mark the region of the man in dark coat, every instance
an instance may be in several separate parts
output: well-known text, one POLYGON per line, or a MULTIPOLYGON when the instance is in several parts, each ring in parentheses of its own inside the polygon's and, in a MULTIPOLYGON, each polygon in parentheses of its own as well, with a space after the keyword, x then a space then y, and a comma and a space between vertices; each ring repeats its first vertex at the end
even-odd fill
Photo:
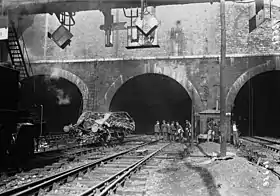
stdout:
POLYGON ((164 140, 166 140, 167 134, 167 130, 168 132, 167 127, 165 120, 164 119, 161 127, 161 128, 163 139, 164 140))
POLYGON ((173 120, 170 126, 171 132, 171 136, 170 134, 171 138, 170 137, 171 141, 175 141, 175 139, 176 129, 175 124, 173 120))
POLYGON ((156 139, 159 140, 160 138, 160 125, 158 120, 154 126, 154 130, 156 139))
POLYGON ((184 131, 182 127, 179 123, 180 122, 176 122, 176 126, 178 134, 178 138, 180 142, 181 140, 182 142, 183 138, 184 131))
POLYGON ((169 142, 170 140, 171 136, 170 138, 171 132, 171 128, 169 122, 168 122, 166 126, 167 126, 167 138, 166 138, 169 142))
POLYGON ((185 129, 187 138, 189 142, 191 141, 192 137, 191 123, 187 120, 186 121, 186 125, 185 129))

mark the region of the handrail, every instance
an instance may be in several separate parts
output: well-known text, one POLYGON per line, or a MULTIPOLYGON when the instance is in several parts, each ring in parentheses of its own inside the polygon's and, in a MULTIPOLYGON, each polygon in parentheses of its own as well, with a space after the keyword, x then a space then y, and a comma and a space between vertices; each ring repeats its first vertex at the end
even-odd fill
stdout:
POLYGON ((20 37, 22 37, 23 45, 23 60, 24 58, 24 51, 25 51, 27 58, 29 69, 31 73, 31 75, 33 75, 33 71, 30 61, 26 46, 23 35, 20 37))
POLYGON ((29 76, 29 72, 28 72, 24 58, 24 55, 19 42, 17 33, 16 29, 14 25, 14 22, 12 22, 10 26, 12 29, 13 33, 15 36, 16 42, 17 42, 20 53, 22 56, 22 60, 24 61, 22 61, 26 75, 27 75, 28 78, 29 76))

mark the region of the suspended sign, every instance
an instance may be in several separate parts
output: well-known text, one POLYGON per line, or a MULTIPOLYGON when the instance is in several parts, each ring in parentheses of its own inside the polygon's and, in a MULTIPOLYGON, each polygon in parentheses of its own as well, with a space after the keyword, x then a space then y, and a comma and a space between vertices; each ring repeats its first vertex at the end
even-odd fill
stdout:
POLYGON ((138 17, 135 21, 135 25, 138 29, 143 35, 148 36, 158 27, 159 23, 158 21, 153 15, 149 14, 145 14, 141 20, 141 17, 138 17))
POLYGON ((159 45, 157 43, 157 30, 159 23, 157 19, 152 15, 150 14, 145 14, 142 19, 140 17, 135 20, 134 25, 136 26, 132 26, 128 27, 128 40, 127 38, 128 43, 126 48, 128 49, 145 48, 153 48, 157 47, 158 49, 159 45))
POLYGON ((137 27, 133 26, 135 27, 128 27, 127 42, 127 49, 147 48, 157 48, 159 47, 158 42, 157 29, 152 33, 148 36, 143 35, 137 28, 137 27))
POLYGON ((70 44, 71 40, 71 39, 73 36, 73 34, 67 29, 66 29, 64 25, 60 25, 58 29, 50 36, 53 40, 59 47, 63 49, 68 45, 70 44))
POLYGON ((0 16, 0 40, 7 40, 8 38, 8 24, 9 26, 8 16, 0 16))

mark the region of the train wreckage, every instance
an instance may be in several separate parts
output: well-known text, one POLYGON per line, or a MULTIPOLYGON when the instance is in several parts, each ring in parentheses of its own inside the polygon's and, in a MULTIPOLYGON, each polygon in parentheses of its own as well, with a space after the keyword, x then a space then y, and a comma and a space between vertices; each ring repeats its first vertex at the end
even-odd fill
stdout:
POLYGON ((111 141, 116 139, 123 142, 125 136, 135 131, 135 123, 131 116, 126 112, 109 112, 105 113, 99 112, 85 111, 79 118, 76 124, 72 125, 72 124, 64 127, 64 131, 77 138, 82 144, 87 143, 107 143, 111 141))

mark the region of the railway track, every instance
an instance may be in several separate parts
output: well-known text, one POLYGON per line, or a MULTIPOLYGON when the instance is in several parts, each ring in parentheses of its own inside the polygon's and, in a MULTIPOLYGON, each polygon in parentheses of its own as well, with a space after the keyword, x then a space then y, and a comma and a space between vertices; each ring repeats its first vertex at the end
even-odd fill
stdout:
MULTIPOLYGON (((95 171, 94 169, 104 165, 104 164, 114 160, 118 159, 123 155, 128 154, 135 150, 144 146, 148 146, 146 145, 154 143, 157 141, 153 141, 151 142, 145 143, 129 149, 109 156, 104 157, 100 159, 92 161, 89 163, 67 170, 51 176, 38 180, 10 190, 5 192, 1 192, 0 196, 9 195, 35 195, 39 194, 42 195, 46 195, 46 192, 50 191, 54 188, 55 188, 59 185, 64 184, 67 182, 72 181, 80 176, 85 176, 83 175, 90 173, 93 169, 93 173, 95 171)), ((140 159, 140 160, 144 162, 144 160, 140 159)), ((139 163, 141 162, 136 162, 139 163)))
POLYGON ((279 147, 272 146, 275 145, 279 145, 279 142, 270 139, 254 136, 256 137, 241 137, 241 140, 249 142, 256 144, 260 144, 261 147, 270 150, 270 152, 264 152, 258 148, 249 149, 247 145, 246 147, 246 142, 242 144, 243 148, 242 151, 245 151, 247 155, 248 160, 260 166, 265 168, 270 171, 276 176, 280 179, 280 174, 279 170, 275 171, 275 165, 277 169, 279 166, 279 151, 280 151, 279 147), (276 152, 278 156, 273 156, 270 160, 267 155, 271 155, 271 151, 276 152), (269 167, 265 166, 264 162, 269 162, 270 166, 269 167))
MULTIPOLYGON (((38 165, 46 165, 46 162, 50 163, 66 157, 75 157, 85 155, 96 151, 100 148, 102 148, 102 146, 93 144, 89 144, 79 145, 77 144, 73 146, 70 146, 53 150, 43 151, 35 153, 33 158, 30 159, 29 162, 36 162, 34 166, 30 166, 34 164, 29 164, 29 166, 23 166, 26 168, 23 170, 29 170, 35 167, 41 167, 38 165), (42 164, 40 164, 40 160, 42 160, 42 164)), ((126 138, 125 137, 125 141, 121 142, 120 142, 116 140, 112 141, 111 146, 119 145, 123 145, 129 142, 131 142, 130 139, 135 137, 137 136, 133 135, 126 138)), ((14 175, 20 171, 16 168, 10 168, 9 171, 4 171, 0 172, 0 174, 4 174, 9 176, 14 175)))
POLYGON ((261 137, 255 136, 251 137, 240 137, 241 141, 247 141, 252 143, 256 143, 267 149, 268 149, 276 153, 279 153, 280 151, 280 142, 275 141, 261 137))
POLYGON ((258 139, 262 141, 269 142, 276 145, 280 145, 280 141, 276 139, 263 137, 255 136, 253 136, 253 138, 258 139))
POLYGON ((68 169, 72 167, 76 167, 83 164, 93 160, 99 159, 113 152, 122 151, 122 150, 130 148, 130 145, 136 145, 147 141, 151 141, 151 138, 139 136, 133 136, 125 139, 125 141, 118 145, 109 146, 105 148, 98 146, 89 147, 85 147, 81 146, 73 149, 54 151, 52 152, 48 151, 44 153, 38 154, 29 162, 23 166, 21 170, 11 168, 10 170, 0 173, 1 178, 0 187, 0 193, 4 190, 10 189, 19 185, 25 184, 42 178, 42 177, 47 175, 51 175, 56 172, 60 172, 68 169))

